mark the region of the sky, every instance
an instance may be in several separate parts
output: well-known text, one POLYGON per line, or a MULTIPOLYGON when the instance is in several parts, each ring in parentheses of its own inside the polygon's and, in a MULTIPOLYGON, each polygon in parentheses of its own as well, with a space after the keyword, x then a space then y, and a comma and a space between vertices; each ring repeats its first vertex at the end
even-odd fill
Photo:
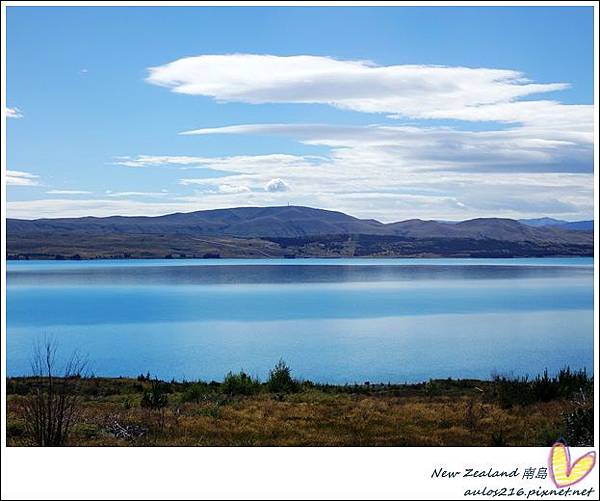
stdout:
POLYGON ((341 211, 355 216, 389 222, 414 218, 456 220, 484 217, 532 218, 546 216, 569 220, 593 219, 593 7, 239 7, 7 7, 7 163, 7 216, 23 218, 161 214, 238 206, 302 205, 341 211))

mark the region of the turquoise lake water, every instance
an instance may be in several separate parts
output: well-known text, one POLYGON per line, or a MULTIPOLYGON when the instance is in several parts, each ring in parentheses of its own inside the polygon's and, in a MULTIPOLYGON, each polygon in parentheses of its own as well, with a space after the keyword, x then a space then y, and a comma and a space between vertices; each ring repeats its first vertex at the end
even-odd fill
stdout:
POLYGON ((26 375, 34 343, 52 337, 64 355, 77 350, 88 358, 90 371, 103 376, 133 376, 148 372, 161 378, 220 380, 227 371, 243 369, 263 379, 280 357, 288 361, 297 377, 331 383, 422 381, 439 377, 487 378, 496 373, 511 375, 536 374, 547 368, 553 372, 565 366, 593 370, 593 258, 548 258, 540 259, 385 259, 195 260, 8 261, 7 269, 7 374, 26 375))

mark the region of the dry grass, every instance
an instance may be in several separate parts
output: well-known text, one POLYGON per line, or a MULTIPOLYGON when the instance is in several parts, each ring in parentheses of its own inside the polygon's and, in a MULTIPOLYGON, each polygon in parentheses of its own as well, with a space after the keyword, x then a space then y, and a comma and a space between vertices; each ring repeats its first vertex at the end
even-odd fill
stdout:
MULTIPOLYGON (((146 409, 139 406, 143 391, 149 383, 128 379, 85 379, 80 420, 73 430, 68 445, 77 446, 386 446, 544 446, 558 439, 563 432, 561 415, 571 404, 566 400, 556 400, 505 409, 497 403, 488 401, 469 383, 446 384, 433 396, 427 395, 427 385, 418 385, 370 388, 305 388, 296 394, 278 395, 262 391, 257 395, 228 397, 215 390, 198 403, 183 402, 184 384, 170 384, 169 405, 162 411, 146 409), (119 434, 114 430, 125 430, 125 434, 119 434)), ((27 379, 8 380, 8 414, 7 439, 10 446, 30 445, 30 440, 25 431, 23 409, 27 394, 27 379)), ((480 388, 486 383, 476 382, 480 388)))

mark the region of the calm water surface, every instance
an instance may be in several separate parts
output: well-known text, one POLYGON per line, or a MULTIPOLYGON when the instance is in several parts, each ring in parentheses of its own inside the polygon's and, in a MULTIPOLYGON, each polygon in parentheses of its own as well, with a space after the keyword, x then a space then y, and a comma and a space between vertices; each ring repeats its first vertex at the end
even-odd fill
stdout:
POLYGON ((163 379, 221 379, 227 371, 243 369, 264 379, 279 357, 285 359, 299 377, 331 383, 420 381, 440 377, 488 377, 494 373, 521 375, 566 367, 593 369, 593 260, 589 258, 548 258, 544 259, 387 259, 211 260, 11 261, 7 267, 7 368, 9 376, 27 374, 33 344, 47 336, 57 340, 64 354, 76 349, 88 357, 91 369, 98 375, 133 376, 149 371, 163 379))

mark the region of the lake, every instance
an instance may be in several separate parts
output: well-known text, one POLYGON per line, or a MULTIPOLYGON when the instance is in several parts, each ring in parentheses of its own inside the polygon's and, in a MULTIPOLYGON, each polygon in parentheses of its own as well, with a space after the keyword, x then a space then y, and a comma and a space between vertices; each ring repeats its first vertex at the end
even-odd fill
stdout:
POLYGON ((529 259, 416 259, 170 260, 22 261, 7 262, 7 373, 11 376, 29 374, 29 362, 34 344, 45 338, 55 338, 63 355, 77 350, 89 360, 89 369, 98 376, 134 376, 148 372, 160 378, 219 380, 229 371, 242 369, 264 380, 280 357, 287 361, 297 377, 330 383, 426 381, 431 378, 488 378, 494 374, 519 375, 540 373, 546 368, 553 372, 563 367, 593 369, 593 258, 533 258, 529 259))

